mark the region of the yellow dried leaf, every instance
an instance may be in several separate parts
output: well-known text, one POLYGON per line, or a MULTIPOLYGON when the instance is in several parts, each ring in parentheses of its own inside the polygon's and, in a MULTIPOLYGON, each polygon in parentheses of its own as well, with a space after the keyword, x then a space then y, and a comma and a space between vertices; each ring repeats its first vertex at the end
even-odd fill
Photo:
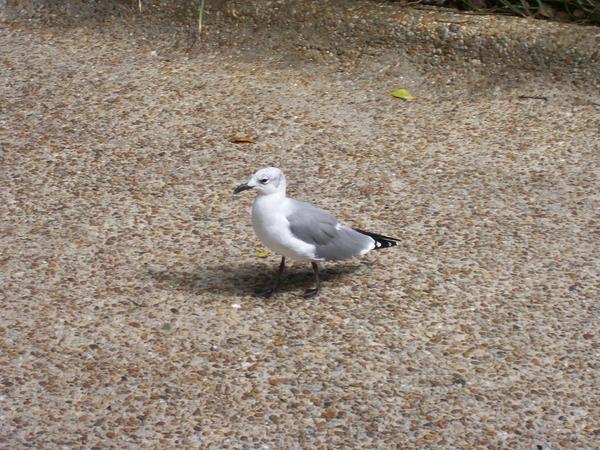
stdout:
POLYGON ((256 245, 256 253, 257 257, 261 258, 265 258, 269 256, 269 253, 260 245, 256 245))
POLYGON ((399 98, 406 101, 411 101, 417 99, 406 89, 397 89, 391 93, 391 95, 397 98, 399 98))

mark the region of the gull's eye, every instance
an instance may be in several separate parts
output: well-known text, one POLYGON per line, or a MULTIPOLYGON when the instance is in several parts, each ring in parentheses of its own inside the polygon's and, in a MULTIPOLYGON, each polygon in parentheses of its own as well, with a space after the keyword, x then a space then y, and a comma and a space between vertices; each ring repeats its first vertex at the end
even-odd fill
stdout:
POLYGON ((262 184, 266 184, 270 181, 269 180, 268 178, 262 178, 264 179, 260 179, 259 182, 262 184))

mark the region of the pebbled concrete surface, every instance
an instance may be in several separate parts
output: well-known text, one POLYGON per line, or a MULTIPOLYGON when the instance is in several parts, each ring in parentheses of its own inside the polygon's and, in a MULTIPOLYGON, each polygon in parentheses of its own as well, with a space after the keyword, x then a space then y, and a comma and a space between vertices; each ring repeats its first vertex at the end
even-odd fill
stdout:
POLYGON ((280 53, 239 54, 213 47, 188 54, 136 36, 124 40, 120 27, 49 27, 5 19, 0 28, 0 100, 1 202, 0 445, 9 448, 596 448, 599 437, 599 199, 598 94, 590 84, 546 82, 523 73, 479 85, 444 82, 441 73, 429 75, 415 61, 393 64, 385 47, 351 67, 340 61, 282 61, 280 53), (351 225, 402 238, 400 247, 359 260, 326 265, 321 297, 307 302, 300 295, 311 279, 310 267, 294 264, 278 298, 266 301, 251 294, 268 281, 278 257, 258 258, 249 219, 250 195, 233 197, 230 191, 256 168, 276 164, 287 172, 291 194, 320 204, 351 225), (390 90, 408 87, 418 100, 408 103, 389 96, 390 90), (251 136, 253 144, 231 143, 233 135, 251 136))

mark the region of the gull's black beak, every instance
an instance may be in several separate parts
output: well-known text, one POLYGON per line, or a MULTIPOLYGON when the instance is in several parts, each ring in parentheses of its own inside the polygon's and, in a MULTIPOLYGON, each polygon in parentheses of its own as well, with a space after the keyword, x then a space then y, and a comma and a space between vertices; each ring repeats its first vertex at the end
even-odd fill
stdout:
POLYGON ((232 192, 235 194, 237 194, 246 190, 252 189, 253 187, 246 184, 241 184, 232 192))

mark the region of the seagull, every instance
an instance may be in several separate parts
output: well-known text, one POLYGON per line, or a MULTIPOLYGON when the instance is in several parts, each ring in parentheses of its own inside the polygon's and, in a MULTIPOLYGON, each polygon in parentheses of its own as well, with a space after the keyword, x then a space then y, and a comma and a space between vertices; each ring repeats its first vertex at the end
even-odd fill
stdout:
POLYGON ((252 207, 252 224, 256 234, 265 247, 282 257, 273 285, 264 291, 264 296, 269 299, 278 289, 281 276, 284 271, 286 258, 311 262, 315 280, 315 288, 306 290, 303 295, 306 299, 314 297, 319 293, 320 286, 318 262, 345 259, 363 255, 372 250, 396 246, 398 239, 392 238, 350 227, 340 223, 331 215, 313 204, 293 199, 286 195, 287 181, 282 171, 274 167, 267 167, 258 171, 246 182, 233 190, 234 195, 253 188, 257 194, 252 207))

